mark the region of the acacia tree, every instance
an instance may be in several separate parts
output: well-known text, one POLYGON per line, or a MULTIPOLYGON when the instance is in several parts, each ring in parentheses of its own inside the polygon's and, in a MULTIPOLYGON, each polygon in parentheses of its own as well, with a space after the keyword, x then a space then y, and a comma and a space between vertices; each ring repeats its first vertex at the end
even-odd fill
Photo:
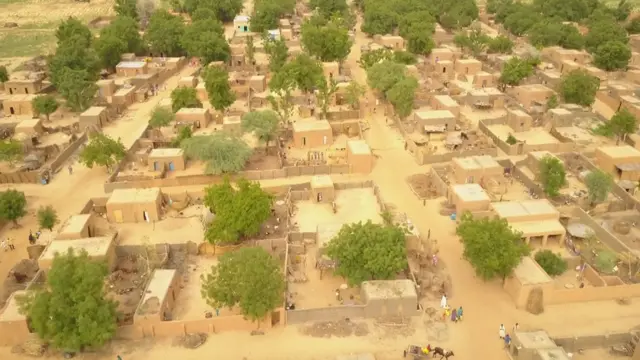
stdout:
POLYGON ((237 191, 226 177, 223 183, 206 187, 205 192, 204 204, 216 215, 214 219, 206 230, 205 237, 211 244, 234 244, 259 233, 262 225, 271 215, 273 196, 262 189, 259 184, 243 179, 238 180, 236 185, 237 191))
POLYGON ((211 135, 201 136, 194 136, 183 140, 180 145, 184 151, 186 156, 205 162, 206 164, 205 173, 210 174, 235 173, 240 171, 244 168, 252 153, 251 149, 242 139, 220 132, 211 135))
POLYGON ((296 86, 295 79, 288 77, 280 77, 277 83, 270 81, 269 85, 271 92, 267 99, 270 103, 272 108, 278 115, 282 124, 288 124, 289 120, 293 114, 295 103, 294 105, 292 93, 296 86))
POLYGON ((570 72, 562 78, 559 88, 559 93, 563 101, 567 103, 577 104, 583 106, 591 106, 595 100, 596 93, 599 88, 600 82, 598 78, 590 75, 589 73, 582 69, 577 69, 570 72))
POLYGON ((557 157, 547 155, 540 160, 539 168, 540 178, 545 194, 552 197, 558 196, 560 188, 566 184, 566 173, 563 165, 557 157))
POLYGON ((276 138, 279 122, 278 116, 273 110, 265 110, 263 111, 255 111, 244 114, 241 119, 241 125, 243 130, 247 132, 251 132, 261 141, 265 143, 265 153, 268 153, 269 142, 276 138))
POLYGON ((40 228, 52 230, 54 226, 58 223, 58 216, 56 211, 50 204, 45 207, 40 207, 37 212, 37 217, 40 228))
POLYGON ((506 219, 497 218, 488 218, 474 219, 468 211, 462 217, 456 231, 464 247, 463 256, 472 266, 478 276, 486 280, 490 280, 499 277, 503 279, 509 276, 524 256, 528 255, 530 251, 529 247, 521 240, 521 233, 513 231, 506 219))
POLYGON ((366 88, 362 85, 354 80, 352 80, 346 88, 345 93, 345 98, 347 102, 351 107, 351 108, 355 110, 359 108, 360 103, 360 99, 366 92, 366 88))
POLYGON ((376 224, 369 221, 365 223, 361 222, 343 225, 339 232, 329 243, 326 248, 326 254, 338 264, 334 274, 342 276, 352 285, 360 285, 361 282, 369 280, 382 280, 393 279, 400 272, 406 269, 408 265, 406 256, 405 233, 401 227, 390 225, 376 224))
POLYGON ((274 257, 261 247, 248 247, 220 255, 218 266, 213 266, 210 273, 202 275, 201 279, 202 283, 201 294, 209 306, 216 308, 226 307, 230 308, 239 307, 242 314, 247 318, 258 323, 259 328, 260 322, 276 308, 282 305, 285 288, 285 282, 278 262, 274 257))
POLYGON ((121 161, 126 155, 126 150, 124 145, 120 139, 116 140, 102 133, 96 133, 91 135, 90 140, 86 147, 82 151, 79 157, 79 161, 89 168, 93 168, 94 165, 105 166, 109 172, 115 164, 121 161))
POLYGON ((205 84, 205 88, 208 94, 210 104, 218 111, 222 112, 235 102, 236 98, 230 87, 228 77, 229 77, 228 73, 224 68, 217 66, 210 66, 205 71, 203 76, 205 84))
POLYGON ((172 106, 172 110, 175 112, 183 108, 202 108, 203 106, 202 102, 197 98, 197 92, 195 88, 189 87, 179 86, 173 90, 171 94, 172 106))
POLYGON ((18 223, 18 219, 19 219, 27 214, 26 208, 27 202, 24 193, 13 189, 9 189, 0 193, 0 219, 8 221, 12 221, 17 227, 18 223))
POLYGON ((149 121, 149 125, 153 128, 158 128, 170 125, 175 119, 175 114, 169 109, 164 107, 156 106, 152 111, 151 116, 149 121))
POLYGON ((320 105, 322 113, 321 114, 323 119, 326 119, 328 111, 329 106, 333 97, 337 91, 337 83, 331 78, 328 82, 326 79, 322 78, 318 84, 318 88, 317 92, 320 105))
POLYGON ((589 172, 585 178, 585 183, 587 187, 588 191, 588 196, 592 206, 596 203, 604 201, 607 197, 611 190, 613 185, 613 179, 611 175, 599 169, 594 170, 589 172))
POLYGON ((285 64, 287 60, 288 56, 288 48, 284 39, 272 39, 266 36, 263 40, 264 46, 265 51, 269 58, 269 70, 273 73, 277 73, 285 64))
POLYGON ((46 278, 46 286, 39 290, 17 299, 22 313, 30 318, 30 326, 39 337, 57 349, 69 352, 77 352, 87 348, 95 348, 103 345, 114 337, 117 327, 117 303, 106 296, 104 282, 108 273, 107 264, 90 259, 86 251, 75 253, 72 248, 65 254, 56 254, 46 278))
POLYGON ((33 109, 36 114, 41 114, 45 115, 47 122, 50 118, 50 115, 56 111, 59 107, 59 104, 55 98, 51 95, 39 95, 32 100, 32 105, 33 109))

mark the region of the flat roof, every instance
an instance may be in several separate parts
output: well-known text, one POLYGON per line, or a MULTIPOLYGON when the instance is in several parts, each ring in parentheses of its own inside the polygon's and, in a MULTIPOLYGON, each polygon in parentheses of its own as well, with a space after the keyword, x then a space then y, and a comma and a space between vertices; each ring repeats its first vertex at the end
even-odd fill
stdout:
POLYGON ((20 102, 31 101, 37 96, 33 94, 14 94, 16 95, 11 95, 7 96, 4 100, 4 102, 20 102))
POLYGON ((164 301, 176 274, 176 270, 172 269, 155 269, 147 286, 144 295, 136 312, 137 313, 151 313, 159 311, 159 309, 154 309, 144 308, 145 303, 150 299, 154 297, 158 299, 158 304, 161 305, 164 301))
POLYGON ((41 123, 41 120, 38 118, 34 118, 36 119, 26 119, 19 122, 16 126, 18 129, 18 127, 22 127, 31 128, 36 126, 41 123))
POLYGON ((131 203, 142 203, 155 202, 157 198, 161 195, 160 188, 156 188, 140 189, 134 188, 132 189, 115 189, 112 193, 107 203, 107 204, 124 203, 122 204, 131 203))
POLYGON ((557 157, 555 155, 548 151, 544 150, 542 151, 535 151, 529 152, 529 155, 539 160, 547 156, 553 157, 557 157))
POLYGON ((321 224, 317 225, 316 232, 318 248, 322 248, 328 245, 328 244, 339 232, 344 224, 334 223, 328 223, 326 224, 321 224))
POLYGON ((97 116, 99 115, 106 110, 106 107, 96 106, 92 106, 82 113, 81 114, 80 116, 97 116))
POLYGON ((474 183, 469 184, 457 184, 452 186, 453 190, 458 197, 462 200, 467 202, 492 201, 484 189, 478 184, 474 183))
POLYGON ((640 151, 631 146, 627 145, 621 146, 606 146, 597 148, 596 150, 599 151, 612 158, 640 157, 640 151))
POLYGON ((362 282, 361 287, 368 300, 373 300, 401 298, 411 298, 413 297, 418 298, 414 282, 407 279, 400 279, 398 280, 382 280, 366 281, 362 282))
POLYGON ((566 230, 558 220, 541 220, 536 221, 521 221, 513 222, 509 223, 512 229, 521 233, 523 237, 538 236, 542 234, 565 234, 566 230))
POLYGON ((571 113, 569 110, 561 108, 553 108, 555 109, 551 109, 548 111, 558 115, 570 115, 571 113))
POLYGON ((116 68, 141 68, 145 66, 146 64, 146 62, 142 61, 123 61, 116 65, 116 68))
POLYGON ((419 118, 424 119, 432 119, 451 118, 455 118, 455 117, 451 111, 447 110, 430 110, 428 111, 417 111, 416 114, 419 118))
POLYGON ((182 156, 184 152, 183 153, 183 149, 179 148, 156 148, 158 149, 154 149, 149 153, 149 157, 171 157, 182 156))
POLYGON ((209 111, 208 109, 200 108, 181 108, 175 113, 178 114, 204 114, 208 112, 209 111))
POLYGON ((623 95, 619 97, 621 98, 621 100, 627 101, 627 102, 635 104, 640 103, 640 99, 637 98, 637 97, 630 95, 623 95))
POLYGON ((134 91, 135 91, 136 88, 132 86, 127 88, 125 87, 118 89, 114 94, 114 96, 121 96, 126 95, 134 91))
POLYGON ((514 270, 514 276, 524 285, 531 285, 542 284, 547 283, 552 281, 551 277, 542 269, 536 264, 534 259, 528 256, 522 258, 520 263, 514 270))
POLYGON ((615 167, 622 171, 640 171, 640 163, 630 163, 626 164, 619 164, 615 167))
POLYGON ((548 87, 541 84, 529 84, 525 85, 521 85, 517 87, 519 89, 531 91, 538 91, 553 92, 551 91, 553 90, 548 87))
POLYGON ((555 343, 549 336, 547 332, 542 330, 540 331, 522 332, 518 331, 513 335, 522 346, 523 348, 528 349, 547 349, 557 347, 555 343))
POLYGON ((433 97, 445 106, 454 107, 459 105, 453 98, 447 95, 437 95, 433 97))
POLYGON ((77 251, 85 250, 89 256, 95 257, 96 256, 104 256, 106 255, 113 240, 113 237, 94 237, 92 238, 88 238, 69 240, 55 240, 49 243, 40 257, 40 259, 53 259, 56 253, 64 254, 71 248, 77 251))
POLYGON ((546 199, 539 199, 537 200, 514 201, 496 202, 490 205, 500 218, 503 218, 532 215, 553 214, 558 214, 558 212, 552 204, 546 199))
POLYGON ((554 347, 556 348, 541 349, 537 349, 536 352, 539 356, 541 360, 567 360, 571 359, 566 352, 562 347, 554 347))
POLYGON ((464 64, 480 63, 480 61, 476 59, 460 59, 456 61, 459 63, 464 64))
POLYGON ((316 175, 311 178, 311 187, 314 188, 320 188, 333 187, 334 185, 332 180, 330 176, 328 175, 316 175))
POLYGON ((24 290, 17 290, 11 294, 7 301, 5 306, 0 313, 0 322, 9 322, 26 320, 26 316, 20 314, 19 310, 19 306, 15 296, 22 296, 28 294, 28 291, 24 290))
POLYGON ((80 214, 78 215, 74 215, 69 218, 66 223, 59 232, 59 234, 68 233, 80 233, 85 227, 89 222, 93 214, 80 214))
POLYGON ((461 168, 469 170, 476 169, 499 168, 503 167, 494 159, 488 155, 480 155, 478 156, 473 156, 461 158, 453 158, 453 162, 457 163, 461 168))
POLYGON ((301 120, 293 123, 293 132, 299 132, 320 131, 331 130, 331 124, 326 120, 301 120))
POLYGON ((250 18, 246 15, 238 15, 234 17, 234 22, 248 22, 250 18))
POLYGON ((351 141, 347 141, 347 145, 352 153, 355 155, 367 155, 371 154, 371 149, 369 145, 367 144, 365 140, 349 140, 351 141))
POLYGON ((508 109, 508 113, 509 112, 518 116, 527 117, 532 117, 521 109, 508 109))

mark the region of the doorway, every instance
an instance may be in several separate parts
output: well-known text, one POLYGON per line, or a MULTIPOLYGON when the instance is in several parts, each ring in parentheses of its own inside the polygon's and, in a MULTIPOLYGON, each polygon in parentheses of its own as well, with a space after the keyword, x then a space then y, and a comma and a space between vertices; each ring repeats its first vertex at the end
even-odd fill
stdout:
POLYGON ((173 162, 169 162, 169 171, 174 171, 175 169, 174 163, 173 162))
POLYGON ((29 94, 28 88, 25 87, 24 90, 25 88, 25 94, 29 94))
POLYGON ((143 217, 144 221, 148 222, 150 221, 149 219, 149 215, 147 211, 143 211, 143 217))
POLYGON ((122 210, 114 210, 113 214, 115 222, 118 223, 123 223, 123 215, 122 210))
POLYGON ((272 326, 276 326, 280 324, 281 313, 278 311, 274 311, 276 312, 272 312, 271 319, 271 324, 272 326))
POLYGON ((243 26, 243 31, 246 32, 248 31, 248 26, 243 26))
POLYGON ((154 171, 158 171, 159 169, 159 165, 158 161, 154 161, 154 163, 153 167, 154 171))
POLYGON ((13 107, 8 108, 10 109, 10 114, 13 115, 15 114, 15 111, 13 107))
POLYGON ((323 136, 323 145, 327 145, 327 136, 323 136))
POLYGON ((306 137, 303 137, 302 140, 302 145, 305 146, 306 146, 306 137))
POLYGON ((322 193, 318 192, 317 197, 317 202, 321 202, 322 200, 322 193))

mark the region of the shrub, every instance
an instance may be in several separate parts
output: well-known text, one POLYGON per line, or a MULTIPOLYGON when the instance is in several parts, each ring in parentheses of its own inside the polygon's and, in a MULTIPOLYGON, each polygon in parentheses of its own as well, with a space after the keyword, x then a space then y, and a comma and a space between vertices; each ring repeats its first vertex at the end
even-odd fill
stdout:
POLYGON ((560 255, 556 254, 549 250, 543 250, 536 253, 535 258, 536 262, 545 270, 545 272, 551 276, 555 276, 560 275, 566 271, 568 266, 567 262, 563 259, 560 255))

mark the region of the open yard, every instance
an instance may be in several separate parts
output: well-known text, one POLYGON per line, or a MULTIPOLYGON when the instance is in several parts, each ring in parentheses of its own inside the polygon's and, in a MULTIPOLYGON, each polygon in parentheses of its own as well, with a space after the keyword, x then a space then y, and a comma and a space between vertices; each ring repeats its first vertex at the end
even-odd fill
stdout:
POLYGON ((203 228, 201 220, 202 210, 202 205, 190 206, 178 213, 174 211, 170 212, 160 221, 147 223, 124 223, 115 225, 118 231, 121 245, 134 244, 139 244, 145 241, 156 244, 171 243, 185 243, 191 241, 198 243, 202 242, 203 238, 203 228))

